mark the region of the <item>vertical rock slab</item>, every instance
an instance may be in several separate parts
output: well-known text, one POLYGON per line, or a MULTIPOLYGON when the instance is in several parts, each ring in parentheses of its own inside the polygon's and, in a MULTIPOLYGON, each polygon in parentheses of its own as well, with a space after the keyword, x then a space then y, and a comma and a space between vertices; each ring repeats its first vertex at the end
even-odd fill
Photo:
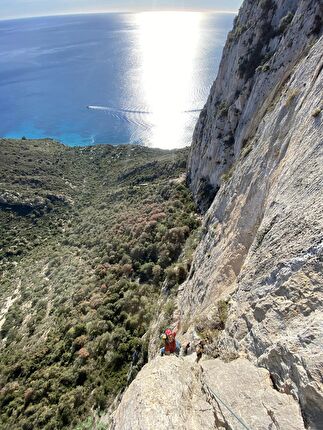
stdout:
POLYGON ((257 126, 263 117, 270 104, 281 90, 281 87, 291 74, 294 66, 306 55, 310 47, 318 38, 322 31, 322 22, 323 4, 315 0, 265 0, 259 1, 245 0, 235 21, 233 30, 229 33, 216 80, 213 85, 209 96, 195 129, 188 166, 188 181, 202 212, 207 209, 223 182, 223 177, 239 157, 242 149, 255 134, 257 126))
POLYGON ((322 136, 323 48, 322 27, 323 7, 321 2, 306 0, 296 2, 276 0, 259 2, 245 1, 227 43, 218 76, 195 132, 189 165, 189 181, 196 199, 204 210, 208 207, 202 188, 209 195, 210 185, 217 193, 205 217, 203 237, 195 255, 188 281, 181 286, 178 304, 186 327, 192 331, 201 315, 212 320, 218 300, 229 299, 228 317, 217 346, 221 357, 245 356, 254 363, 267 368, 277 388, 282 392, 291 394, 299 401, 307 427, 314 429, 323 428, 323 265, 322 261, 323 251, 323 147, 322 136), (225 137, 230 131, 233 136, 230 150, 225 137), (260 55, 261 63, 257 63, 255 53, 260 55), (262 33, 267 27, 268 37, 262 33))

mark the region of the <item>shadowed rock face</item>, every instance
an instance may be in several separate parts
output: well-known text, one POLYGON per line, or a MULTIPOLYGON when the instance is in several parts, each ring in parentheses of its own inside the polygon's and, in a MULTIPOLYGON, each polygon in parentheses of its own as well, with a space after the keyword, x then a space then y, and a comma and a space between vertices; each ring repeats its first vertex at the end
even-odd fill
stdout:
POLYGON ((230 363, 225 363, 220 360, 211 360, 203 361, 200 366, 194 363, 193 358, 159 357, 145 366, 125 394, 113 418, 112 430, 149 430, 157 428, 161 430, 201 430, 250 428, 260 430, 280 428, 286 430, 299 430, 304 429, 298 404, 290 395, 282 394, 273 389, 267 370, 254 367, 247 359, 239 359, 230 363))
POLYGON ((322 5, 315 1, 276 1, 258 2, 245 1, 225 49, 219 73, 195 132, 189 164, 189 181, 198 203, 201 197, 199 185, 208 181, 212 187, 220 187, 205 217, 204 236, 196 252, 189 279, 181 288, 178 306, 191 331, 196 324, 196 315, 210 318, 218 301, 229 299, 229 311, 225 326, 216 346, 221 357, 246 356, 255 363, 268 369, 277 389, 293 395, 300 403, 306 425, 313 429, 323 428, 322 354, 323 336, 322 252, 323 248, 323 214, 322 181, 323 173, 322 114, 323 65, 322 58, 322 5), (253 52, 260 52, 263 63, 252 63, 253 52), (235 137, 231 149, 225 142, 225 137, 230 133, 235 137), (269 34, 265 38, 262 30, 265 24, 270 22, 269 34), (260 9, 268 5, 266 14, 260 9))

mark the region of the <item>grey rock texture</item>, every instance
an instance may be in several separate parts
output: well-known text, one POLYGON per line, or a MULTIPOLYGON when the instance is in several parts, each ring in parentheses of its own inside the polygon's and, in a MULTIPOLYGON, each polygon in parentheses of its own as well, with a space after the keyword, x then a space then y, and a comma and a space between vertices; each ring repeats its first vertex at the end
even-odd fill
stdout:
POLYGON ((193 364, 171 356, 169 357, 159 357, 149 362, 141 371, 126 392, 114 416, 112 430, 129 430, 176 429, 202 429, 210 430, 216 428, 215 425, 212 406, 208 403, 202 391, 202 387, 199 378, 199 368, 194 368, 193 364))
POLYGON ((271 379, 268 371, 263 368, 255 367, 249 360, 240 358, 236 360, 226 363, 219 359, 213 360, 208 360, 201 363, 203 372, 201 377, 203 389, 209 396, 210 401, 214 408, 218 426, 231 429, 237 429, 244 428, 243 424, 250 429, 264 430, 268 429, 301 430, 304 426, 299 406, 291 395, 282 394, 273 389, 271 379), (224 404, 232 410, 230 412, 224 405, 224 404))
POLYGON ((157 357, 145 366, 126 392, 117 410, 114 414, 111 430, 152 430, 157 428, 161 430, 201 430, 230 429, 247 428, 261 430, 277 429, 292 430, 300 430, 304 428, 298 404, 291 395, 282 394, 273 389, 268 371, 255 367, 247 359, 239 359, 230 363, 225 363, 218 359, 203 361, 201 366, 197 365, 191 358, 179 358, 171 357, 157 357))
POLYGON ((268 368, 277 390, 292 394, 300 403, 305 424, 312 429, 323 429, 323 273, 322 260, 323 238, 323 201, 322 194, 323 172, 322 111, 323 68, 321 27, 322 17, 322 3, 315 1, 293 1, 257 2, 245 1, 233 32, 229 37, 218 76, 196 129, 189 164, 189 180, 197 201, 206 209, 207 201, 204 191, 211 186, 218 191, 205 217, 204 236, 196 252, 189 279, 181 288, 178 305, 189 334, 204 317, 210 321, 217 315, 217 302, 229 299, 228 317, 216 343, 218 354, 224 358, 245 356, 255 364, 268 368), (266 59, 266 51, 272 57, 250 73, 241 67, 250 57, 262 39, 268 42, 258 52, 266 59), (261 29, 265 22, 270 22, 274 37, 261 38, 261 29), (276 4, 265 14, 260 11, 263 5, 276 4), (234 136, 230 146, 223 139, 230 133, 234 136), (221 112, 218 105, 225 99, 221 112), (248 46, 248 33, 253 35, 248 46), (248 29, 243 29, 248 21, 248 29))
POLYGON ((223 181, 223 175, 229 172, 232 165, 239 159, 242 148, 247 146, 250 140, 256 133, 258 126, 272 102, 279 96, 298 62, 307 55, 311 45, 316 41, 322 30, 322 2, 315 0, 263 0, 259 1, 245 0, 232 30, 229 34, 216 80, 212 88, 207 102, 201 114, 194 133, 190 159, 188 167, 188 181, 203 212, 208 207, 223 181))

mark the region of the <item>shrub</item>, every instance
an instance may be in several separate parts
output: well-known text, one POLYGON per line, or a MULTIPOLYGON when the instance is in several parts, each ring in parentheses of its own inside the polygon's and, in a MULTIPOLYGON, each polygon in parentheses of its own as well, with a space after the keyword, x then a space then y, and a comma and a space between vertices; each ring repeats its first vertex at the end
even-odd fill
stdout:
POLYGON ((300 93, 300 90, 295 88, 288 91, 285 103, 286 108, 287 107, 289 107, 295 99, 300 93))
POLYGON ((186 280, 187 276, 187 268, 182 264, 178 264, 176 268, 177 274, 177 280, 178 284, 180 284, 184 282, 186 280))
POLYGON ((166 303, 164 307, 164 312, 166 320, 166 324, 168 324, 171 320, 175 310, 175 303, 173 299, 169 299, 166 303))
POLYGON ((73 346, 74 350, 78 350, 84 346, 87 342, 88 341, 88 337, 84 335, 82 335, 74 339, 73 344, 73 346))
POLYGON ((177 272, 175 267, 170 267, 165 270, 166 276, 167 286, 171 288, 175 286, 177 284, 178 280, 177 272))
POLYGON ((319 108, 315 109, 312 113, 312 117, 316 118, 317 117, 321 114, 322 110, 322 108, 319 108))
POLYGON ((148 263, 146 263, 141 266, 139 272, 140 280, 141 282, 145 282, 152 278, 153 276, 154 263, 150 262, 148 263))
POLYGON ((68 330, 67 335, 69 337, 73 339, 80 336, 85 333, 86 333, 86 328, 84 324, 83 323, 80 323, 76 324, 68 330))
POLYGON ((79 357, 83 360, 87 360, 85 359, 89 358, 90 354, 88 350, 86 348, 82 347, 78 352, 79 357))
POLYGON ((157 285, 161 280, 163 275, 163 271, 161 267, 157 264, 153 266, 152 273, 153 282, 157 285))
POLYGON ((226 116, 227 116, 229 107, 228 106, 227 102, 226 101, 222 101, 220 104, 217 112, 220 118, 222 118, 226 116))
POLYGON ((228 317, 228 311, 229 309, 228 302, 224 300, 220 300, 218 303, 218 312, 220 320, 224 329, 224 326, 228 317))
POLYGON ((233 174, 235 167, 233 164, 222 176, 222 178, 221 176, 222 181, 227 182, 230 180, 233 174))
POLYGON ((289 11, 287 15, 282 18, 279 25, 279 29, 278 32, 281 33, 285 32, 285 31, 291 22, 292 22, 294 15, 289 11))
POLYGON ((28 405, 32 400, 32 398, 34 394, 34 390, 31 388, 29 388, 25 390, 24 394, 25 406, 29 406, 28 405))

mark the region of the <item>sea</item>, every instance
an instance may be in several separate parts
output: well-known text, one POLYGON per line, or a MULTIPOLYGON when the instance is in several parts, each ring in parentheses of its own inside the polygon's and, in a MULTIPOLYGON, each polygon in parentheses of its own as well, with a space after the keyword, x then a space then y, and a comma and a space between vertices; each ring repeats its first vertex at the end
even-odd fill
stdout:
POLYGON ((167 149, 179 148, 190 145, 195 124, 208 96, 210 88, 216 76, 227 35, 232 27, 234 13, 173 12, 142 12, 68 15, 0 21, 0 137, 52 138, 70 146, 85 146, 99 144, 136 144, 167 149))

